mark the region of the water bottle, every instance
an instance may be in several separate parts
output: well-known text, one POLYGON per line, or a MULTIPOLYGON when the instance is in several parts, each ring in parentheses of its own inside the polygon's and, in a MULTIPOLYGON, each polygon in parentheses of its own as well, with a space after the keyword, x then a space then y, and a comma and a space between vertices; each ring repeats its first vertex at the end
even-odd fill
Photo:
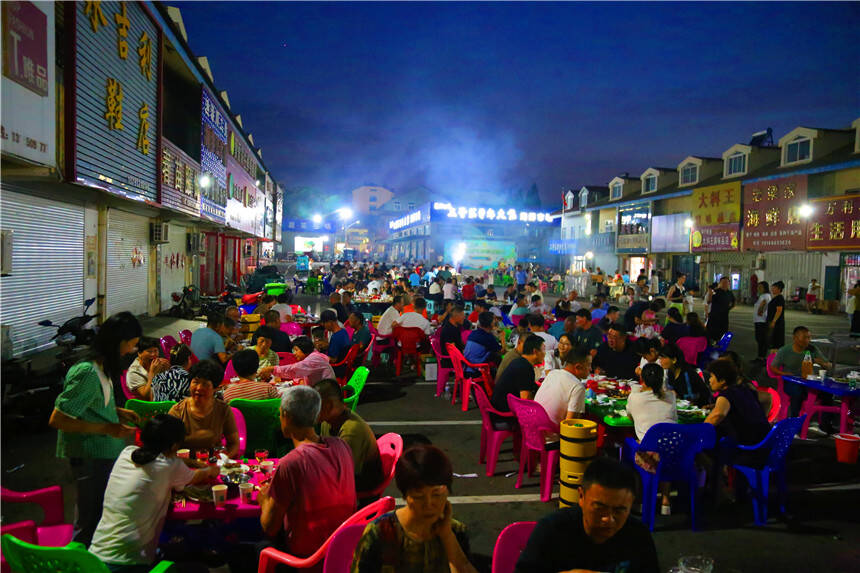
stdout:
POLYGON ((804 354, 803 361, 801 367, 801 372, 802 378, 806 379, 812 374, 813 368, 813 363, 811 353, 807 350, 804 354))
POLYGON ((452 392, 452 386, 450 382, 446 382, 444 389, 443 395, 444 399, 448 400, 451 398, 452 392))

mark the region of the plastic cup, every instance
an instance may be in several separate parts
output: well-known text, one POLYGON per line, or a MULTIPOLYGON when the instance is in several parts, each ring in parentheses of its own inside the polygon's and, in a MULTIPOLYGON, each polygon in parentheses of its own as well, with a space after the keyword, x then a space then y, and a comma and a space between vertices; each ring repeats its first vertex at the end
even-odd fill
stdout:
POLYGON ((213 485, 212 488, 213 501, 216 506, 223 506, 226 502, 228 486, 223 484, 213 485))
POLYGON ((250 483, 240 483, 239 486, 240 499, 242 503, 248 504, 252 504, 252 495, 254 491, 254 485, 250 483))
POLYGON ((827 370, 823 369, 822 368, 819 372, 822 382, 823 381, 826 379, 827 374, 827 370))
POLYGON ((268 476, 272 472, 274 468, 274 460, 265 460, 260 463, 260 468, 261 472, 268 476))
POLYGON ((190 450, 188 449, 179 449, 176 454, 178 458, 181 458, 186 459, 190 458, 190 450))

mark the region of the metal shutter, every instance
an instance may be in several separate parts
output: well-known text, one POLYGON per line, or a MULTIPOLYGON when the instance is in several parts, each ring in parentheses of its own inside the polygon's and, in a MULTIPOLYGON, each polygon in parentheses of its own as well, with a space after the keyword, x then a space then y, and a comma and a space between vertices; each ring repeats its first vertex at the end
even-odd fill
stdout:
POLYGON ((160 282, 160 310, 165 311, 173 306, 172 293, 177 292, 181 293, 183 288, 186 284, 186 271, 189 264, 189 259, 186 255, 186 240, 187 228, 177 224, 169 223, 169 243, 158 246, 158 278, 160 282))
POLYGON ((149 248, 149 218, 111 208, 108 212, 107 251, 106 310, 108 316, 121 311, 129 311, 136 315, 146 314, 148 310, 148 292, 150 255, 149 248))
POLYGON ((40 320, 49 319, 60 324, 69 319, 80 315, 83 309, 84 287, 84 238, 85 228, 83 207, 12 192, 4 186, 0 195, 0 210, 2 214, 2 229, 13 231, 12 274, 0 279, 0 297, 2 312, 2 325, 10 325, 14 356, 50 347, 55 330, 37 325, 40 320))

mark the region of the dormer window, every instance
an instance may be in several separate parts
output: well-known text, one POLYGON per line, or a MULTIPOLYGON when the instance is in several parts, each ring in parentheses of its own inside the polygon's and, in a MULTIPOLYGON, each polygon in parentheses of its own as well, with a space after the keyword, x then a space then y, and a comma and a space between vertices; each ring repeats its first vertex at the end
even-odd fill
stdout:
POLYGON ((692 163, 688 163, 682 167, 681 174, 681 184, 686 185, 693 184, 697 182, 698 178, 698 166, 692 163))
POLYGON ((746 153, 738 152, 731 155, 727 160, 727 176, 743 174, 746 173, 746 153))
POLYGON ((580 193, 580 208, 583 208, 587 206, 588 192, 587 190, 582 190, 580 193))
POLYGON ((614 183, 611 188, 611 195, 610 199, 614 200, 621 198, 623 186, 622 183, 614 183))
POLYGON ((802 161, 810 158, 811 142, 809 138, 803 136, 799 136, 786 146, 785 155, 785 163, 792 163, 802 161))
POLYGON ((649 175, 643 179, 642 186, 642 193, 650 193, 656 190, 657 186, 657 175, 649 175))

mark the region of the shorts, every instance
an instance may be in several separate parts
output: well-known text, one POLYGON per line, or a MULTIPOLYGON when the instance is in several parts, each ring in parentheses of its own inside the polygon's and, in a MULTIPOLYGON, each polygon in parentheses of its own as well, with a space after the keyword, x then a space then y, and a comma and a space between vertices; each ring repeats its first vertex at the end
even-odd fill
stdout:
POLYGON ((812 303, 816 301, 816 295, 812 294, 807 294, 806 297, 806 302, 808 303, 812 303))

